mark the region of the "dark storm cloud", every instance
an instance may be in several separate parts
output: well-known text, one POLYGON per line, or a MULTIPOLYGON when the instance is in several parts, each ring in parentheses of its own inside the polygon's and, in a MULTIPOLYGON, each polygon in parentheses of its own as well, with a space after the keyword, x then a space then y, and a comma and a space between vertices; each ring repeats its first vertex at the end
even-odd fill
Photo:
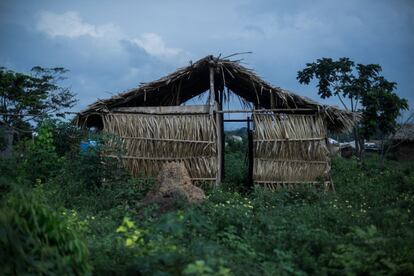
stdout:
MULTIPOLYGON (((320 101, 313 86, 300 86, 296 80, 296 74, 306 63, 321 57, 349 57, 359 63, 378 63, 383 66, 385 76, 398 83, 398 93, 414 104, 414 85, 411 79, 414 74, 414 58, 412 50, 414 46, 414 6, 412 1, 263 1, 244 0, 216 1, 124 1, 120 2, 104 1, 6 1, 0 2, 0 33, 3 39, 0 45, 0 64, 19 71, 27 71, 34 65, 51 66, 63 66, 71 70, 69 81, 80 99, 79 109, 99 97, 104 98, 111 94, 133 87, 144 81, 149 81, 208 54, 229 54, 242 51, 253 51, 253 55, 244 56, 248 66, 253 68, 268 81, 274 84, 320 101)), ((337 100, 332 99, 327 102, 337 104, 337 100)))

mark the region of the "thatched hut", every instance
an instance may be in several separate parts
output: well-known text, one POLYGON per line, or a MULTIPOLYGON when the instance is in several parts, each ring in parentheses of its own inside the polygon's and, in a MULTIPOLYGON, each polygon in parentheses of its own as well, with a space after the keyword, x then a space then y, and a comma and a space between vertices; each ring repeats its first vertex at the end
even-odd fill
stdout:
POLYGON ((237 61, 212 56, 208 56, 163 78, 140 86, 105 100, 99 100, 77 115, 76 122, 80 126, 97 127, 116 135, 121 139, 127 153, 120 157, 134 175, 156 175, 163 163, 171 161, 184 161, 193 181, 210 181, 219 184, 223 178, 223 128, 223 112, 248 112, 252 115, 253 129, 253 141, 251 173, 253 184, 272 188, 303 183, 314 183, 322 181, 328 185, 330 180, 330 162, 327 147, 327 131, 340 132, 349 130, 355 123, 357 115, 334 107, 322 105, 283 89, 271 85, 260 78, 251 70, 244 67, 237 61), (222 106, 229 98, 231 92, 237 95, 246 109, 223 111, 222 106), (204 93, 208 92, 209 97, 206 104, 201 106, 184 105, 187 101, 204 93))

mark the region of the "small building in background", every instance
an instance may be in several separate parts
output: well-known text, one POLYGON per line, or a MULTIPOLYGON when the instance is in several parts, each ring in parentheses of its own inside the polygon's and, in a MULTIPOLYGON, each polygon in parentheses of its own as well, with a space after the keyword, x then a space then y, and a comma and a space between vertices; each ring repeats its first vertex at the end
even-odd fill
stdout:
POLYGON ((232 134, 229 138, 229 140, 231 140, 235 142, 242 142, 243 140, 241 136, 233 135, 232 134))
POLYGON ((329 153, 331 157, 338 156, 338 157, 341 156, 340 153, 340 143, 334 139, 332 138, 328 138, 328 147, 329 153))
POLYGON ((340 143, 340 154, 343 158, 347 158, 348 159, 352 157, 355 153, 355 142, 353 145, 351 141, 350 143, 340 143))
POLYGON ((394 149, 393 152, 394 157, 398 160, 414 160, 414 125, 412 124, 405 124, 407 125, 403 125, 401 129, 399 129, 392 139, 392 145, 394 149))

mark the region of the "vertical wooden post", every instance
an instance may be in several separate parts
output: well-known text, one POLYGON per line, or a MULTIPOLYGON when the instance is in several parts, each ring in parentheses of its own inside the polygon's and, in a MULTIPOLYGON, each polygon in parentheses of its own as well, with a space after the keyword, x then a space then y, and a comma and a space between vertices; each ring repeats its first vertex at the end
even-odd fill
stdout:
MULTIPOLYGON (((327 177, 326 175, 325 184, 325 191, 330 191, 335 192, 335 189, 331 173, 331 170, 329 170, 327 177)), ((327 122, 328 118, 326 117, 326 113, 324 113, 323 118, 324 125, 325 129, 325 143, 328 150, 329 152, 329 144, 328 133, 327 122)), ((331 165, 331 158, 329 154, 328 153, 327 160, 330 167, 331 165)), ((317 116, 323 116, 318 111, 317 116)))
POLYGON ((222 118, 221 113, 215 111, 222 111, 221 110, 219 100, 216 96, 214 84, 214 66, 210 65, 209 71, 210 75, 210 103, 211 107, 210 111, 211 115, 214 111, 215 113, 216 126, 217 144, 217 167, 216 186, 222 182, 223 178, 222 170, 223 168, 223 134, 224 134, 222 118))
POLYGON ((210 65, 209 71, 210 89, 210 103, 209 101, 210 109, 210 115, 214 115, 213 114, 216 109, 216 99, 215 95, 214 78, 214 68, 210 65))
POLYGON ((248 189, 252 189, 251 190, 254 188, 253 179, 253 173, 254 159, 253 152, 254 154, 253 143, 253 132, 250 125, 251 120, 250 117, 247 117, 247 124, 248 144, 248 168, 247 185, 248 189))
MULTIPOLYGON (((219 117, 217 121, 219 122, 221 131, 221 181, 224 179, 225 175, 225 168, 224 170, 225 164, 225 160, 224 156, 225 150, 225 146, 224 121, 224 114, 221 112, 217 115, 219 115, 219 117)), ((224 96, 224 92, 222 89, 219 94, 219 101, 218 110, 220 111, 222 111, 223 107, 224 96)))

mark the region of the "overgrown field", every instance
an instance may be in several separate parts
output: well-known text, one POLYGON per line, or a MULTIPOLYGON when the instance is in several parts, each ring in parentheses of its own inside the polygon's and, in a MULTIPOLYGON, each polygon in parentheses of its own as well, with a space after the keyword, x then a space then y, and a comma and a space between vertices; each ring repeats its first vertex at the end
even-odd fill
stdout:
POLYGON ((375 155, 368 160, 365 169, 358 168, 355 160, 335 159, 332 168, 336 192, 327 194, 307 188, 290 191, 271 192, 263 190, 246 191, 243 187, 243 173, 240 168, 245 155, 236 151, 227 151, 227 181, 220 189, 208 191, 208 200, 201 204, 190 206, 184 202, 178 202, 175 211, 159 214, 155 206, 143 207, 140 201, 154 182, 150 179, 140 180, 131 178, 109 161, 103 162, 97 153, 80 154, 77 148, 63 150, 48 128, 39 134, 40 138, 20 149, 25 155, 1 161, 0 268, 4 274, 42 273, 77 274, 212 275, 362 274, 414 274, 414 163, 386 162, 386 168, 381 168, 375 155))

